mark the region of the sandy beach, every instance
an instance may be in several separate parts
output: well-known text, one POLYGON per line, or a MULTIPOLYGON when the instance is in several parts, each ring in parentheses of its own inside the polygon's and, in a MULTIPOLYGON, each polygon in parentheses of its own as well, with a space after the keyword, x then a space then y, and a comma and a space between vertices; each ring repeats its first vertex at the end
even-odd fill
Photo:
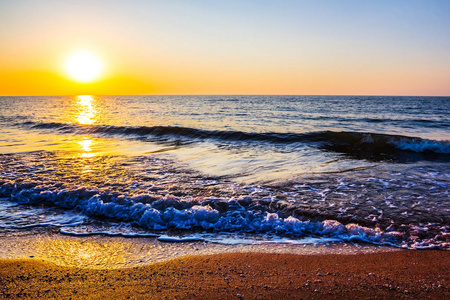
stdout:
POLYGON ((127 299, 450 299, 450 253, 446 251, 423 251, 403 250, 398 251, 347 255, 341 254, 326 254, 304 255, 281 253, 229 253, 206 255, 192 255, 131 268, 107 269, 96 269, 59 266, 53 263, 37 258, 23 259, 0 259, 0 299, 97 299, 104 298, 127 299))
POLYGON ((271 0, 183 1, 110 1, 0 0, 0 299, 110 300, 133 299, 395 299, 450 299, 450 0, 342 1, 271 0))

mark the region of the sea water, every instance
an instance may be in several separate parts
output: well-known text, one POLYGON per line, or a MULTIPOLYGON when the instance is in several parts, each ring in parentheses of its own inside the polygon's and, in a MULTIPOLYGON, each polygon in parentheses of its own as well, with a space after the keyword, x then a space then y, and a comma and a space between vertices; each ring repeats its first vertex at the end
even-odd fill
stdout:
POLYGON ((206 241, 228 244, 251 243, 282 243, 359 242, 405 248, 450 248, 450 97, 286 96, 84 96, 0 97, 0 235, 8 237, 48 230, 70 235, 90 235, 101 234, 135 237, 155 237, 162 241, 206 241))

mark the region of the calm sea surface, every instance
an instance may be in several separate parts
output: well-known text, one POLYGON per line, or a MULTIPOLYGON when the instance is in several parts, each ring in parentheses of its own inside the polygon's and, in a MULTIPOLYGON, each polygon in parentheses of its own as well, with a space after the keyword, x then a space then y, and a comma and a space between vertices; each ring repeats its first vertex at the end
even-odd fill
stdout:
POLYGON ((127 236, 154 236, 163 241, 203 240, 222 243, 304 243, 325 241, 364 242, 406 248, 450 248, 450 97, 284 96, 85 96, 51 97, 0 97, 0 235, 7 236, 33 232, 45 228, 73 235, 105 234, 127 236))

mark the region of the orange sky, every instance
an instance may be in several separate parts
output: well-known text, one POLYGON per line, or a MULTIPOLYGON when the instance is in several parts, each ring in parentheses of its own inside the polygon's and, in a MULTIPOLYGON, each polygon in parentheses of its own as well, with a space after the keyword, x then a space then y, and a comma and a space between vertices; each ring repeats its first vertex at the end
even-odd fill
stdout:
POLYGON ((351 1, 285 1, 281 3, 277 1, 138 1, 21 1, 0 1, 0 95, 134 94, 302 94, 389 95, 450 95, 450 22, 447 14, 450 10, 449 1, 379 1, 370 4, 351 1), (78 83, 71 78, 65 69, 65 63, 72 52, 85 49, 99 57, 105 67, 96 82, 78 83))

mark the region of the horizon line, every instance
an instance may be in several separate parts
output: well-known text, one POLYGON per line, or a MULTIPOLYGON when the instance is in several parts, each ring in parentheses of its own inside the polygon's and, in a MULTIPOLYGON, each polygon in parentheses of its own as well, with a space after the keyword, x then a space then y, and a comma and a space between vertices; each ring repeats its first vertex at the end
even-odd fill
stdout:
POLYGON ((341 96, 364 97, 440 97, 445 98, 450 97, 450 95, 394 95, 372 94, 211 94, 207 93, 203 94, 202 93, 196 94, 186 93, 188 94, 88 94, 83 94, 57 94, 51 95, 47 94, 35 95, 0 95, 0 97, 68 97, 84 95, 99 96, 341 96))

